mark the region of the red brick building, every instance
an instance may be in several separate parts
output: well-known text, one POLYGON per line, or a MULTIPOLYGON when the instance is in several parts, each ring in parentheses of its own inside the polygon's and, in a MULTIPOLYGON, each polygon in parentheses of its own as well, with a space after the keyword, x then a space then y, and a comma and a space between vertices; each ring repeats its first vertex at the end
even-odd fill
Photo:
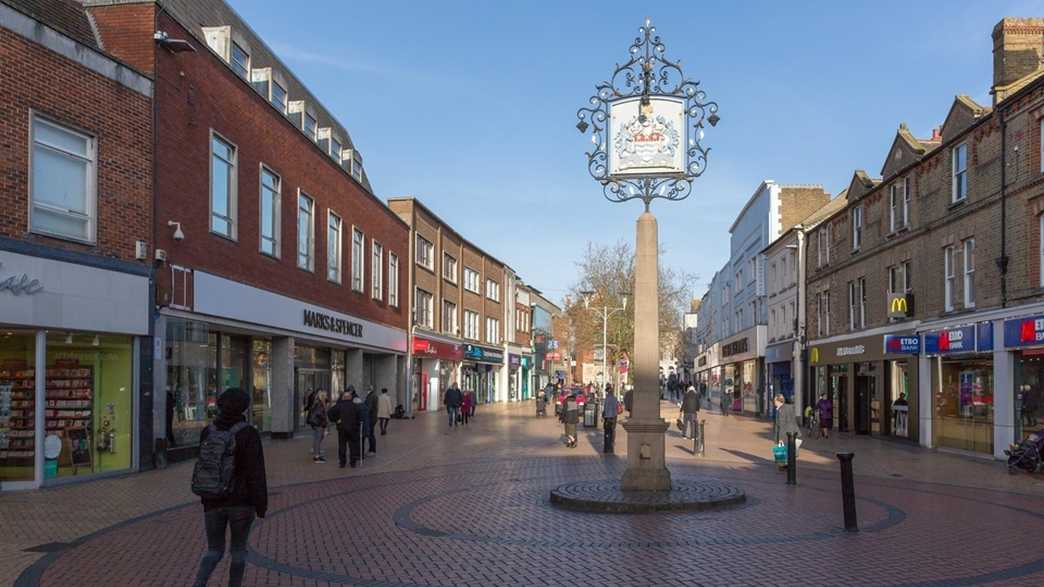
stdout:
POLYGON ((106 48, 156 79, 155 239, 165 259, 157 272, 155 334, 166 342, 153 367, 157 395, 156 438, 162 444, 191 448, 213 409, 216 395, 227 387, 241 387, 253 394, 252 420, 261 430, 285 437, 306 427, 304 404, 313 391, 384 389, 402 398, 409 312, 405 290, 409 227, 373 195, 358 151, 348 133, 238 15, 222 2, 171 0, 137 2, 90 0, 86 2, 106 48))
POLYGON ((136 415, 151 410, 145 358, 153 347, 149 335, 152 228, 152 80, 104 51, 95 36, 82 5, 62 0, 1 0, 0 5, 0 255, 0 490, 30 488, 138 468, 141 445, 151 448, 151 428, 136 415))

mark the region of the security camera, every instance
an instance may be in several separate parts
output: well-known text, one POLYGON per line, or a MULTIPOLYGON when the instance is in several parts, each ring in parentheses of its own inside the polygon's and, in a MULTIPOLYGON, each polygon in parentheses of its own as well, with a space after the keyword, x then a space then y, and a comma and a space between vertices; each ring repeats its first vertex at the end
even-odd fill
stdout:
POLYGON ((175 227, 173 237, 177 242, 185 239, 185 235, 181 227, 181 223, 174 221, 168 221, 168 226, 172 226, 175 227))

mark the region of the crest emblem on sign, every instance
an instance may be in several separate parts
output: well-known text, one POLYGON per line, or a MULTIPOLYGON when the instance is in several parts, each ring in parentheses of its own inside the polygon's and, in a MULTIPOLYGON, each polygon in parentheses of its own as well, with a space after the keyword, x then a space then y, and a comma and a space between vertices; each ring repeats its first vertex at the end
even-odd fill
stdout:
POLYGON ((654 167, 670 167, 674 164, 676 151, 681 147, 680 134, 674 123, 662 114, 643 122, 636 116, 620 124, 619 132, 615 136, 614 147, 621 169, 631 169, 654 167))

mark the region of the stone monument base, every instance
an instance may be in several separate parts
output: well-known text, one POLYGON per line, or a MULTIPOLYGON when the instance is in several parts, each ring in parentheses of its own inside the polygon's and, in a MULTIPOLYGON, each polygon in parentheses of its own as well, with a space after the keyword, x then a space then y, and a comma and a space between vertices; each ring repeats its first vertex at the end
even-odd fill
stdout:
POLYGON ((551 491, 550 500, 554 506, 576 511, 606 513, 638 513, 676 511, 703 511, 731 507, 743 504, 746 499, 745 493, 738 488, 712 478, 682 478, 673 480, 671 491, 622 491, 619 480, 576 481, 559 486, 551 491))

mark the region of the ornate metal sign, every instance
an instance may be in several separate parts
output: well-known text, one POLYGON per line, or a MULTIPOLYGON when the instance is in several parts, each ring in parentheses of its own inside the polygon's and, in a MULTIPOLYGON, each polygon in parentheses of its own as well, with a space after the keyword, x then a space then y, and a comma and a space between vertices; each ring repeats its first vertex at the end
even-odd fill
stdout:
POLYGON ((705 171, 709 149, 702 145, 705 124, 716 125, 718 104, 708 99, 698 82, 685 78, 680 62, 667 59, 665 46, 648 18, 629 48, 630 60, 616 66, 610 78, 596 85, 596 92, 589 100, 591 106, 579 108, 577 128, 584 134, 591 128, 592 151, 587 153, 589 173, 602 184, 605 197, 615 203, 641 198, 648 207, 652 199, 682 200, 690 194, 693 180, 705 171))

